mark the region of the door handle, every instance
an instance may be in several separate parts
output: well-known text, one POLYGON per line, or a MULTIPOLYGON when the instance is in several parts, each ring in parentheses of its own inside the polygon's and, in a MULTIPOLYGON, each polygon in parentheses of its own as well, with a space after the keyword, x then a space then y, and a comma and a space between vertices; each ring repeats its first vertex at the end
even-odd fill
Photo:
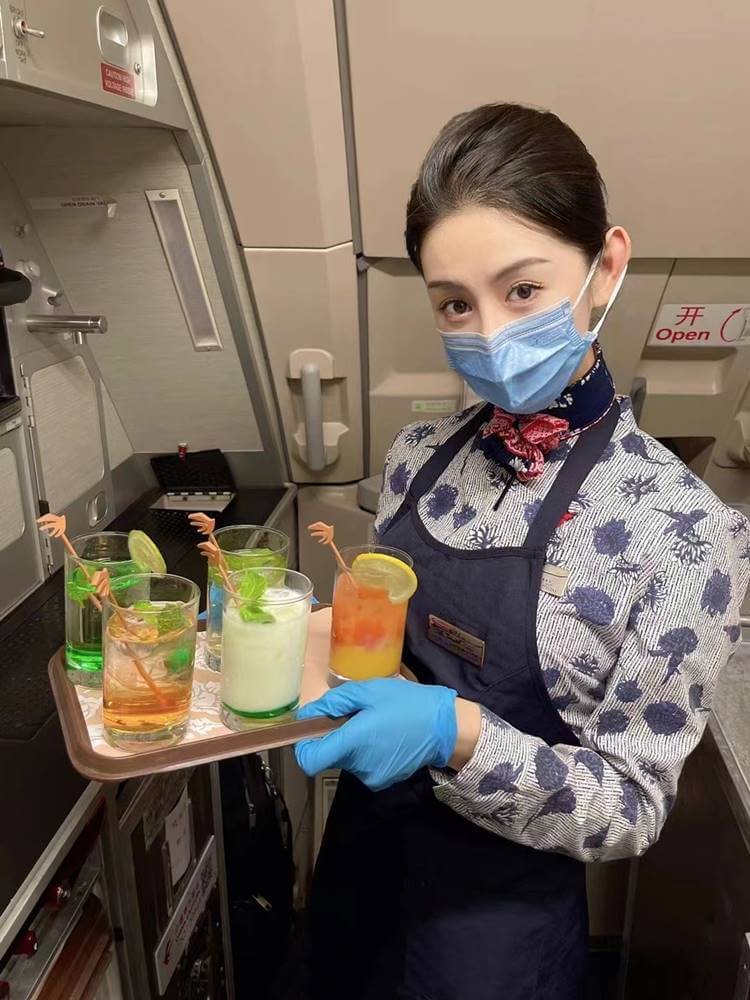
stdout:
POLYGON ((316 472, 324 470, 326 466, 324 439, 322 394, 320 369, 318 365, 313 363, 307 363, 301 367, 301 382, 307 453, 306 464, 311 470, 316 472))
POLYGON ((66 332, 81 333, 98 333, 103 334, 107 332, 108 326, 106 317, 102 315, 88 316, 73 315, 57 317, 42 315, 33 315, 26 318, 27 329, 33 333, 62 333, 66 332))
MULTIPOLYGON (((323 403, 322 380, 330 381, 335 378, 334 357, 327 351, 315 348, 302 348, 292 352, 289 357, 289 377, 300 381, 302 401, 304 433, 305 439, 303 443, 296 433, 295 438, 301 450, 304 445, 304 463, 312 472, 322 472, 332 460, 330 447, 326 456, 326 430, 330 433, 333 428, 337 429, 343 425, 333 424, 325 424, 323 418, 323 403)), ((329 446, 333 439, 329 438, 329 446)))
POLYGON ((27 330, 32 333, 46 333, 50 334, 73 333, 74 343, 80 346, 84 344, 86 335, 90 333, 105 334, 108 329, 108 323, 106 317, 102 315, 86 316, 71 315, 58 317, 42 315, 33 315, 26 318, 27 330))

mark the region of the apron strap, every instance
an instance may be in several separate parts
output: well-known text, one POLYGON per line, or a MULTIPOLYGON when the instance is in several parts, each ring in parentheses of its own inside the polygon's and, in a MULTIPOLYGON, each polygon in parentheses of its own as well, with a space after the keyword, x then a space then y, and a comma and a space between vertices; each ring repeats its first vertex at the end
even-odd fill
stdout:
POLYGON ((591 470, 600 458, 616 427, 620 416, 620 405, 614 400, 609 410, 600 420, 580 434, 530 527, 524 545, 535 548, 545 548, 564 514, 591 470))
POLYGON ((407 498, 413 502, 418 501, 427 493, 468 440, 474 437, 479 429, 488 419, 493 408, 491 403, 482 407, 471 419, 441 445, 437 447, 430 459, 422 466, 412 481, 407 498))

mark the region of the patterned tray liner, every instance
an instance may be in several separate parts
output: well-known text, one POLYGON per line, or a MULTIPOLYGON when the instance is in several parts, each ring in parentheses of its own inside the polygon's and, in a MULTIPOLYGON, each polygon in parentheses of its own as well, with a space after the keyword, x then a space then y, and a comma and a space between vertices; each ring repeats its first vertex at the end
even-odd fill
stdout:
MULTIPOLYGON (((182 743, 205 741, 227 736, 232 732, 223 725, 220 718, 220 674, 206 667, 206 641, 204 633, 198 633, 192 701, 188 729, 182 743)), ((316 699, 328 690, 327 677, 331 623, 331 608, 324 608, 311 615, 301 697, 302 704, 316 699)), ((76 685, 76 691, 93 750, 104 757, 123 757, 132 756, 128 752, 114 748, 105 742, 103 734, 101 690, 76 685)))

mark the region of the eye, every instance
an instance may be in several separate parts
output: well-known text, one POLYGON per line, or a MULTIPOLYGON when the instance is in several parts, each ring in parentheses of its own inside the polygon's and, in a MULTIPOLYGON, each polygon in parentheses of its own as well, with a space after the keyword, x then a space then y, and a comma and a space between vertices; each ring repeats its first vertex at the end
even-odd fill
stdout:
POLYGON ((463 300, 457 299, 444 301, 439 307, 439 312, 443 314, 448 320, 460 320, 466 318, 471 311, 470 305, 463 300))
POLYGON ((533 300, 535 294, 542 286, 541 284, 532 282, 524 281, 513 286, 510 290, 507 297, 508 302, 526 303, 533 300))

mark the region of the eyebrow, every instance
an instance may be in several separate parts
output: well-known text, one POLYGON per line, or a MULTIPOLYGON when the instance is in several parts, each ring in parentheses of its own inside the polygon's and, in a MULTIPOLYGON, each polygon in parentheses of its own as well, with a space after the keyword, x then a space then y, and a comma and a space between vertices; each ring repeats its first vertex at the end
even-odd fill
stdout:
MULTIPOLYGON (((548 259, 536 257, 529 257, 517 261, 505 267, 496 273, 492 279, 493 283, 497 282, 531 265, 551 263, 548 259)), ((463 289, 464 287, 462 283, 454 279, 438 279, 428 283, 427 289, 440 288, 454 288, 463 289)))

